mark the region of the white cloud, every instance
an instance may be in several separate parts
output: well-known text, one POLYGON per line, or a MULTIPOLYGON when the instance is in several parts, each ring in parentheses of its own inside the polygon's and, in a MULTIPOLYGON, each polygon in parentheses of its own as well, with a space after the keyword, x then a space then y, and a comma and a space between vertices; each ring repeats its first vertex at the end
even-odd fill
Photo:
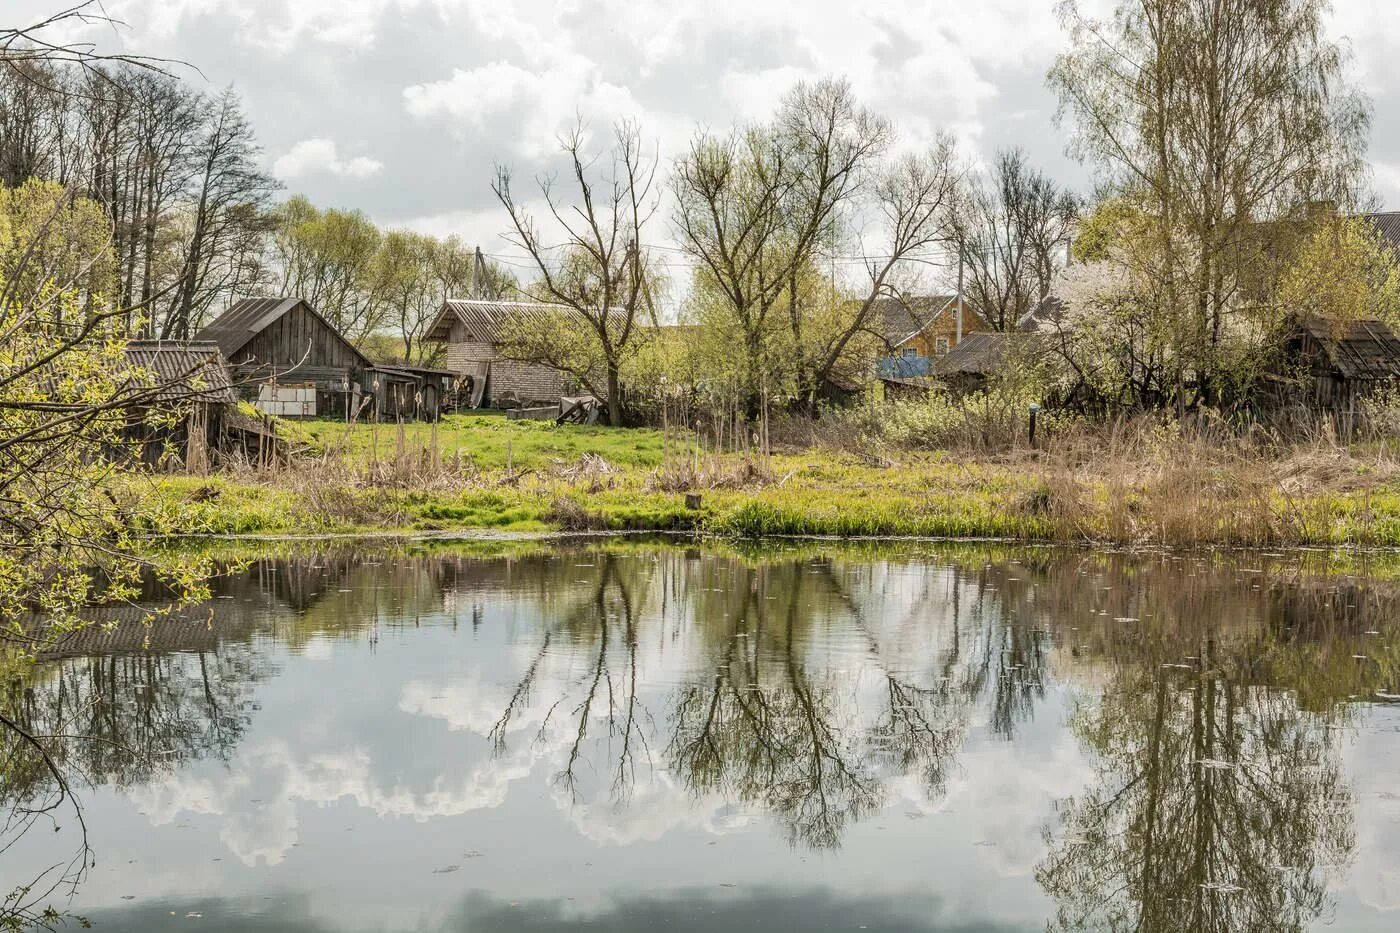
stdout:
POLYGON ((540 70, 532 70, 501 60, 470 69, 453 68, 450 78, 406 87, 403 92, 406 110, 418 119, 446 118, 449 129, 484 131, 502 117, 520 115, 521 131, 512 139, 483 140, 486 144, 505 147, 530 159, 556 150, 559 134, 580 118, 590 124, 608 124, 620 118, 642 116, 642 110, 628 89, 603 80, 597 66, 582 56, 570 55, 540 70))
POLYGON ((383 166, 378 160, 365 156, 357 156, 345 159, 340 156, 336 142, 327 138, 311 138, 296 143, 288 152, 276 159, 273 165, 273 172, 280 178, 289 180, 320 173, 360 179, 369 177, 379 173, 383 166))

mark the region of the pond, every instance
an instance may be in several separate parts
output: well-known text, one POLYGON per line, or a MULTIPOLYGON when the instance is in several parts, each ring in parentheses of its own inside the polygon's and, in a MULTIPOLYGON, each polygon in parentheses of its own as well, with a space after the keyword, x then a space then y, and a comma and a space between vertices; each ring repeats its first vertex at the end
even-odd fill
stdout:
POLYGON ((210 603, 143 627, 134 609, 95 611, 102 624, 54 647, 5 694, 9 715, 51 741, 87 833, 66 806, 50 774, 8 737, 0 800, 11 817, 0 853, 0 887, 63 880, 54 903, 105 931, 287 931, 818 930, 1395 930, 1400 924, 1400 590, 1395 558, 1345 565, 1336 556, 1119 554, 982 546, 849 546, 798 544, 753 549, 613 541, 468 547, 372 546, 262 552, 216 580, 210 603))

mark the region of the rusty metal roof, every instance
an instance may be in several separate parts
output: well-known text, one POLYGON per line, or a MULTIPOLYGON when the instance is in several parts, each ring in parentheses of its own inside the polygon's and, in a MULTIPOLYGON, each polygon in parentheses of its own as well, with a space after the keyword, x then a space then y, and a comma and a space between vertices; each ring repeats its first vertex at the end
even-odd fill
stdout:
POLYGON ((1314 339, 1322 349, 1332 367, 1344 378, 1364 380, 1400 377, 1400 338, 1383 320, 1361 319, 1340 323, 1314 318, 1299 321, 1299 328, 1314 339))
POLYGON ((230 378, 226 358, 213 341, 175 341, 141 340, 128 342, 124 351, 126 363, 131 369, 144 371, 159 390, 155 397, 160 400, 191 399, 210 402, 236 402, 236 396, 230 378))

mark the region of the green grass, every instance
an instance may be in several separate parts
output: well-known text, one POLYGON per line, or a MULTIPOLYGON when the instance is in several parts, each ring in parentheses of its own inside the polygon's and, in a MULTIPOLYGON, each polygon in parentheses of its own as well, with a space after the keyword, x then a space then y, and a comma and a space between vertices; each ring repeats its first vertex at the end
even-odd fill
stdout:
POLYGON ((575 461, 585 453, 593 453, 618 466, 650 468, 661 464, 663 457, 663 432, 647 428, 619 429, 602 426, 561 425, 541 421, 509 420, 502 415, 447 415, 436 425, 412 421, 401 426, 390 424, 359 424, 349 428, 343 423, 329 421, 279 422, 279 428, 317 453, 333 452, 339 455, 360 459, 392 456, 401 432, 406 449, 425 448, 435 440, 442 458, 459 455, 483 470, 505 469, 509 460, 515 470, 548 468, 556 461, 575 461))
MULTIPOLYGON (((296 463, 291 472, 276 476, 132 477, 122 489, 142 506, 133 509, 142 528, 156 535, 314 534, 335 532, 402 531, 690 530, 731 537, 778 535, 986 537, 1034 541, 1090 541, 1163 545, 1400 545, 1400 485, 1356 468, 1348 485, 1288 494, 1236 491, 1231 476, 1214 477, 1209 492, 1181 492, 1178 486, 1151 479, 1055 474, 1055 464, 1030 459, 1006 460, 902 451, 895 466, 872 466, 852 455, 826 450, 772 456, 766 481, 702 489, 699 509, 686 508, 683 493, 656 479, 664 460, 660 431, 567 426, 475 415, 448 417, 436 430, 438 457, 445 462, 458 452, 475 466, 458 475, 406 473, 395 481, 371 480, 373 462, 392 465, 399 427, 308 422, 288 428, 301 443, 328 456, 296 463), (579 476, 569 470, 585 454, 596 454, 618 469, 579 476)), ((421 450, 433 440, 432 425, 403 425, 405 459, 422 464, 421 450)), ((671 443, 670 468, 691 460, 671 443)), ((738 455, 726 455, 719 464, 724 470, 741 465, 738 455)))

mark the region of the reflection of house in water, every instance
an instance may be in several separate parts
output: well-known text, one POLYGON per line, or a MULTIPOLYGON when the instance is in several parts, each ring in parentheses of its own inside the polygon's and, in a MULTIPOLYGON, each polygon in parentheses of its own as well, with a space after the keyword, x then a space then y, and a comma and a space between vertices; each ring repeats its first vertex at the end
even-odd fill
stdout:
POLYGON ((226 626, 218 628, 188 614, 152 616, 153 609, 136 606, 103 608, 86 614, 92 625, 65 635, 38 653, 39 661, 49 661, 80 656, 113 654, 214 651, 228 630, 226 626))

